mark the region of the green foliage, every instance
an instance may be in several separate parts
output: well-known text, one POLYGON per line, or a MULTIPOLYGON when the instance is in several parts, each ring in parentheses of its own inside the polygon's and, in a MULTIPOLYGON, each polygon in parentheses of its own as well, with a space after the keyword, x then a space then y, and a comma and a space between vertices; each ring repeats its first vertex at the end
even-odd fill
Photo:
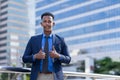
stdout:
POLYGON ((1 75, 1 79, 4 80, 8 80, 8 73, 2 73, 1 75))
MULTIPOLYGON (((112 59, 108 57, 103 58, 105 59, 98 60, 94 60, 94 73, 105 74, 109 74, 120 75, 120 62, 118 62, 112 61, 112 59)), ((77 71, 84 72, 85 70, 85 66, 83 61, 79 67, 77 67, 77 71)))
POLYGON ((120 62, 116 62, 111 60, 111 58, 107 57, 101 60, 95 60, 95 66, 94 71, 95 73, 106 74, 111 74, 120 75, 119 71, 120 73, 120 62))
POLYGON ((30 74, 26 74, 26 80, 30 80, 30 74))
POLYGON ((3 80, 7 80, 12 79, 15 75, 15 73, 2 73, 1 75, 1 79, 3 80))
POLYGON ((80 61, 79 64, 80 66, 77 67, 77 72, 85 72, 85 61, 80 61))

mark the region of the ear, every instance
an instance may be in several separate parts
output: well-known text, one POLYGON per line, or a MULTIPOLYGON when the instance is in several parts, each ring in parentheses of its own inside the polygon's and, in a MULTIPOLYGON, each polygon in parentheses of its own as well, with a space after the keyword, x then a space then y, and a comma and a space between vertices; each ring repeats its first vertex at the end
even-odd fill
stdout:
POLYGON ((53 27, 55 24, 55 22, 53 22, 53 27))
POLYGON ((43 26, 42 21, 41 23, 40 23, 43 28, 43 26))

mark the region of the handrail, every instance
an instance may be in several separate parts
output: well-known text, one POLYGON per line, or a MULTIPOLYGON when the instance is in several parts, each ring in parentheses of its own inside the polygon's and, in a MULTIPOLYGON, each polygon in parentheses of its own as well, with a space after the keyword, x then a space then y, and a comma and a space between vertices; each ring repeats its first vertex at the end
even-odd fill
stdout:
POLYGON ((30 74, 31 69, 29 68, 18 67, 14 67, 6 66, 8 67, 4 66, 0 66, 0 74, 1 72, 4 73, 19 73, 26 74, 30 74))
MULTIPOLYGON (((89 77, 93 79, 93 80, 96 79, 100 78, 101 79, 108 78, 118 80, 120 80, 120 76, 110 75, 102 74, 88 73, 74 72, 67 71, 63 71, 65 77, 67 78, 68 76, 81 77, 89 77)), ((7 66, 9 67, 0 67, 0 73, 11 73, 24 74, 30 74, 30 70, 31 72, 30 68, 16 67, 11 67, 7 66)))
POLYGON ((96 79, 98 78, 103 79, 104 78, 108 78, 120 80, 120 76, 111 75, 101 74, 92 73, 88 73, 74 72, 64 71, 64 75, 66 76, 70 76, 83 77, 88 77, 96 79))

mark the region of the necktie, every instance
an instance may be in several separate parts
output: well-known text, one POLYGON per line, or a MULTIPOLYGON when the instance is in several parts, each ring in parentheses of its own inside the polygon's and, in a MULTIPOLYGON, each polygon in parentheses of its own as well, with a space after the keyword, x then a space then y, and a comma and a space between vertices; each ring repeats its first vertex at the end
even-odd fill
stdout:
POLYGON ((43 61, 43 67, 42 72, 48 72, 48 56, 49 54, 48 45, 49 47, 48 42, 48 38, 50 38, 46 36, 45 39, 44 51, 46 55, 45 59, 43 61))

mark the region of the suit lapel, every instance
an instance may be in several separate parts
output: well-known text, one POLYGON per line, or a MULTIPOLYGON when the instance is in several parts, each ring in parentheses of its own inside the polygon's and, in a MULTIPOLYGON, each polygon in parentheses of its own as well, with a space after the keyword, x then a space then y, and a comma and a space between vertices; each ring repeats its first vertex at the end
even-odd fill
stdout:
POLYGON ((56 37, 54 33, 53 35, 53 46, 55 46, 56 41, 56 37))
POLYGON ((42 48, 42 34, 38 36, 38 40, 39 50, 42 48))

